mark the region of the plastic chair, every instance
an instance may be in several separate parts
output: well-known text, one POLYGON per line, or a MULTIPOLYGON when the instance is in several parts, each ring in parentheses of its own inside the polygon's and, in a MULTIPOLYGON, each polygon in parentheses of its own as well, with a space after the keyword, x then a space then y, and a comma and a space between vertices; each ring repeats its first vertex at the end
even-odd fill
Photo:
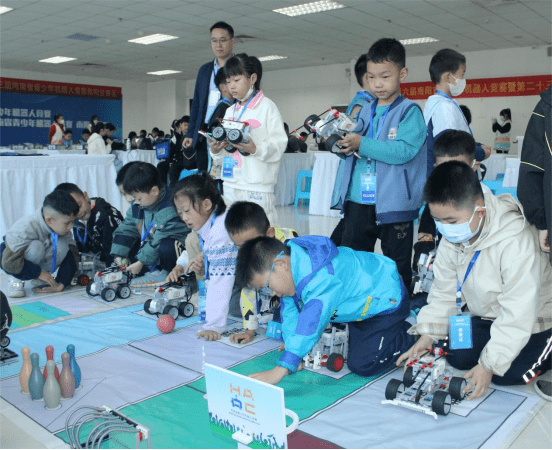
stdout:
POLYGON ((297 207, 300 199, 302 199, 305 201, 310 201, 310 194, 312 178, 312 170, 303 170, 298 173, 296 192, 294 206, 297 207), (305 180, 304 189, 302 189, 303 179, 305 180))

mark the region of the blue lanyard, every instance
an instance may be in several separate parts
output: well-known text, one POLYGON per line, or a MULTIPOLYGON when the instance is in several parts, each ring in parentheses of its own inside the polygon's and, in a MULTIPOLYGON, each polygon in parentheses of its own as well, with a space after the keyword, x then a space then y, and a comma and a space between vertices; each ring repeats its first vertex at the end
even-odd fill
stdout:
MULTIPOLYGON (((248 105, 251 101, 256 95, 256 91, 255 91, 245 105, 242 110, 238 118, 236 119, 235 120, 239 122, 248 105)), ((236 102, 234 106, 234 110, 233 115, 235 119, 235 117, 236 109, 239 102, 236 102)))
POLYGON ((464 119, 467 126, 469 130, 471 135, 473 136, 473 133, 471 129, 463 112, 457 102, 449 96, 441 91, 437 90, 435 92, 440 95, 452 101, 460 111, 462 116, 464 119))
POLYGON ((152 219, 152 220, 147 229, 148 230, 145 230, 144 221, 142 224, 142 231, 141 242, 143 243, 149 235, 153 226, 154 222, 154 219, 152 219))
POLYGON ((365 91, 359 91, 357 94, 358 97, 362 97, 367 99, 371 102, 374 102, 375 99, 374 98, 372 95, 365 91))
MULTIPOLYGON (((375 139, 378 139, 381 132, 383 128, 383 125, 392 105, 389 105, 382 116, 379 122, 379 125, 376 134, 375 139)), ((372 109, 370 118, 369 131, 369 138, 373 138, 373 120, 374 118, 377 105, 377 101, 372 104, 372 109)))
POLYGON ((458 279, 457 284, 456 303, 458 315, 462 314, 461 313, 461 291, 464 284, 476 261, 481 251, 476 251, 469 265, 467 270, 463 281, 461 285, 458 279))
MULTIPOLYGON (((199 235, 200 245, 200 249, 204 254, 204 258, 205 276, 205 280, 209 280, 209 273, 208 266, 209 266, 207 257, 205 252, 204 251, 204 242, 203 238, 199 235)), ((214 213, 212 218, 210 226, 210 230, 212 229, 214 222, 216 218, 216 213, 214 213)))
POLYGON ((77 239, 83 246, 86 245, 87 237, 87 228, 85 225, 84 230, 84 239, 82 239, 79 233, 79 229, 81 228, 76 228, 75 233, 77 239))
POLYGON ((58 234, 50 230, 52 239, 53 251, 52 267, 51 271, 52 275, 55 271, 57 264, 57 250, 58 238, 58 234))

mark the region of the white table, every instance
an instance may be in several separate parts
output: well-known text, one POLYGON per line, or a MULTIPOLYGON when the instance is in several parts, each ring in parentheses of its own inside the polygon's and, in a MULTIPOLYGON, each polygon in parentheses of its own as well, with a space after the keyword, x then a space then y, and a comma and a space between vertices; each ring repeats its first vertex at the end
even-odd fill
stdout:
POLYGON ((330 209, 330 205, 337 172, 339 166, 340 158, 333 153, 321 151, 322 152, 315 152, 315 160, 313 170, 313 175, 311 187, 309 214, 336 217, 340 216, 339 210, 334 210, 330 209))
POLYGON ((279 171, 277 183, 275 187, 276 206, 282 206, 292 204, 294 203, 297 184, 298 173, 302 170, 310 170, 314 162, 314 152, 307 152, 305 153, 285 153, 282 158, 279 171))
POLYGON ((122 208, 122 198, 115 184, 116 173, 113 165, 114 155, 90 155, 85 157, 81 155, 70 154, 66 155, 40 156, 6 156, 0 157, 0 240, 13 223, 20 218, 31 214, 42 205, 45 196, 49 193, 59 184, 63 182, 71 182, 77 184, 82 190, 87 192, 91 197, 96 196, 103 198, 117 208, 122 208))
POLYGON ((128 151, 118 150, 112 151, 125 166, 128 162, 139 161, 151 163, 155 166, 160 162, 156 157, 156 152, 153 150, 135 150, 137 149, 128 151))

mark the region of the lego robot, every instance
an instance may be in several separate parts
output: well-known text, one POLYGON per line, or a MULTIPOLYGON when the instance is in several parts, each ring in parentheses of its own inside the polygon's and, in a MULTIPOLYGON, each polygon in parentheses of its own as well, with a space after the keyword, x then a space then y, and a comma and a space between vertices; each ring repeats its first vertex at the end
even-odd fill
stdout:
POLYGON ((432 250, 429 254, 421 254, 418 263, 418 274, 414 276, 412 283, 412 294, 416 294, 424 292, 428 294, 433 283, 434 276, 433 271, 433 264, 435 260, 436 254, 436 250, 432 250))
MULTIPOLYGON (((330 108, 326 116, 322 118, 318 115, 310 115, 305 121, 304 125, 307 130, 308 131, 326 140, 325 146, 327 150, 336 153, 341 149, 337 144, 345 135, 354 131, 358 126, 357 122, 345 113, 340 112, 335 109, 330 108)), ((353 154, 355 152, 349 152, 346 156, 353 154)))
POLYGON ((402 380, 392 379, 388 382, 385 392, 386 399, 381 404, 391 404, 421 412, 433 416, 436 420, 438 415, 446 416, 450 412, 453 402, 464 399, 465 395, 463 391, 468 383, 465 378, 452 376, 452 370, 448 368, 444 357, 446 354, 442 348, 436 347, 425 355, 408 363, 402 380))
POLYGON ((16 362, 18 359, 18 355, 14 352, 7 348, 9 346, 11 341, 7 334, 11 326, 13 317, 12 312, 7 299, 3 292, 0 291, 0 366, 10 364, 16 362))
POLYGON ((125 270, 125 267, 121 267, 114 265, 102 271, 98 272, 95 274, 93 282, 86 284, 86 293, 91 296, 95 296, 100 295, 102 299, 108 302, 112 302, 118 297, 122 299, 125 299, 131 296, 130 282, 132 278, 132 273, 125 270))
POLYGON ((268 295, 261 290, 257 291, 251 290, 248 293, 252 305, 257 304, 258 314, 256 314, 251 310, 247 312, 245 316, 246 328, 250 330, 255 330, 260 326, 266 327, 272 320, 275 312, 280 306, 279 298, 271 294, 268 295))
MULTIPOLYGON (((236 152, 236 148, 231 144, 248 143, 249 141, 249 135, 251 131, 251 127, 248 122, 242 122, 222 119, 220 125, 213 128, 212 133, 212 137, 217 141, 221 142, 225 140, 229 143, 225 150, 230 153, 236 152)), ((240 153, 245 156, 249 156, 250 154, 240 150, 240 153)))
POLYGON ((347 324, 330 323, 318 341, 310 352, 303 359, 304 367, 317 370, 324 366, 329 370, 333 372, 339 372, 343 367, 348 354, 348 343, 349 333, 347 324))
POLYGON ((177 282, 169 282, 159 287, 155 293, 153 299, 148 299, 144 304, 144 311, 149 314, 154 315, 168 314, 176 320, 179 314, 186 318, 191 317, 195 310, 194 306, 190 301, 192 295, 198 291, 198 285, 193 272, 190 274, 183 274, 177 282))
POLYGON ((85 254, 81 253, 81 259, 78 265, 77 271, 74 278, 72 279, 71 284, 73 286, 85 286, 89 284, 91 278, 93 278, 96 271, 95 263, 94 259, 94 255, 90 254, 85 254))

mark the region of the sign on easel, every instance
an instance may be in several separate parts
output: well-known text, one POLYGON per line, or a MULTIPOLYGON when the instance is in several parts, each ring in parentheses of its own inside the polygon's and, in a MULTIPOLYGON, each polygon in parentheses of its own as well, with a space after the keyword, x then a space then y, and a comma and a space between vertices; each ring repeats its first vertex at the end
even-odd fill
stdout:
POLYGON ((227 370, 207 363, 204 366, 211 429, 216 432, 238 441, 238 448, 253 448, 266 449, 287 448, 287 434, 292 432, 298 424, 298 417, 292 412, 285 409, 283 389, 227 370), (294 417, 294 423, 286 429, 286 410, 288 415, 294 417))

